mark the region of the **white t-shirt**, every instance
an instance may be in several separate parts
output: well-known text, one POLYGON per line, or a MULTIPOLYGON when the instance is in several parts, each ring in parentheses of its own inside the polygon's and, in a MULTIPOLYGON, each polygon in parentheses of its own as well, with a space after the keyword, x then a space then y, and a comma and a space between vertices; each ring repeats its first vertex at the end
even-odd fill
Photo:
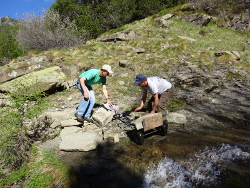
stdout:
POLYGON ((148 85, 147 87, 143 87, 142 90, 144 92, 148 90, 151 94, 155 94, 156 93, 161 94, 165 91, 171 88, 172 86, 172 84, 164 79, 163 78, 155 77, 148 77, 147 79, 148 85))

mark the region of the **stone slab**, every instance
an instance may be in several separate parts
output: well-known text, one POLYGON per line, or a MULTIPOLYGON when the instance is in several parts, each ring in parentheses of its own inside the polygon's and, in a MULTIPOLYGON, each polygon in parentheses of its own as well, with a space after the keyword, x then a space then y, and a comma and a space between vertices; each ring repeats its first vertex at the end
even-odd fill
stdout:
MULTIPOLYGON (((162 113, 156 113, 152 114, 148 114, 141 117, 131 122, 132 123, 135 125, 137 130, 144 129, 144 127, 143 123, 144 119, 150 118, 157 117, 157 118, 162 117, 162 113)), ((150 120, 145 120, 149 122, 148 124, 149 124, 151 120, 149 119, 150 120)))
POLYGON ((59 149, 65 151, 88 151, 96 149, 97 146, 102 142, 102 138, 95 133, 93 132, 79 132, 77 133, 69 134, 65 134, 62 138, 62 140, 59 146, 59 149))
POLYGON ((188 123, 187 122, 186 116, 182 114, 176 113, 171 113, 167 115, 166 118, 169 123, 184 124, 188 123))
POLYGON ((163 122, 161 113, 157 113, 155 116, 151 116, 144 119, 143 122, 144 131, 146 131, 154 128, 163 125, 163 122))
MULTIPOLYGON (((102 106, 98 108, 98 109, 92 116, 93 120, 97 123, 100 125, 98 126, 106 126, 112 119, 115 113, 115 111, 111 110, 111 109, 108 104, 103 104, 102 106)), ((118 110, 119 109, 116 105, 116 109, 118 110)))
POLYGON ((61 121, 61 123, 60 123, 62 127, 77 126, 82 126, 82 123, 81 123, 74 119, 70 119, 66 120, 61 121))

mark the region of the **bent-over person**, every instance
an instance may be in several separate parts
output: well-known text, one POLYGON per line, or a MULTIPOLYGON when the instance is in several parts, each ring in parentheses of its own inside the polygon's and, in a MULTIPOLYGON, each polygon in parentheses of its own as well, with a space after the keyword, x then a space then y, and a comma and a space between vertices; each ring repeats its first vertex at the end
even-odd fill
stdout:
POLYGON ((166 80, 155 76, 146 78, 148 77, 144 76, 146 75, 140 74, 136 76, 134 84, 140 86, 142 90, 142 96, 140 106, 134 109, 136 110, 134 111, 138 111, 142 109, 146 101, 148 90, 152 95, 152 96, 148 102, 147 110, 150 114, 151 113, 161 112, 163 117, 167 116, 166 104, 168 100, 173 94, 173 90, 174 88, 172 84, 166 80))
POLYGON ((100 83, 102 84, 102 87, 103 93, 109 105, 113 105, 112 104, 108 96, 108 94, 106 86, 107 82, 106 81, 106 77, 113 73, 110 66, 108 65, 103 65, 101 69, 102 70, 96 69, 91 69, 82 73, 78 78, 76 85, 80 91, 82 93, 83 97, 78 107, 77 107, 75 115, 77 119, 77 121, 82 122, 84 121, 93 122, 90 118, 92 110, 94 106, 95 102, 95 95, 91 85, 94 85, 100 83))

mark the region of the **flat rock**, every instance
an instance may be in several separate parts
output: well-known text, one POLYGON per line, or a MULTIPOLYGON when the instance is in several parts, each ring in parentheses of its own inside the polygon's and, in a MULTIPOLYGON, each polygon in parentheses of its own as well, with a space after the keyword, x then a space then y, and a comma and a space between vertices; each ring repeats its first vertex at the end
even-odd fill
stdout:
POLYGON ((71 129, 68 129, 68 131, 61 132, 61 142, 59 146, 59 149, 65 151, 88 151, 96 149, 96 148, 102 141, 103 140, 101 136, 99 136, 94 132, 82 132, 80 128, 75 128, 71 127, 71 129))
POLYGON ((170 123, 182 124, 186 124, 187 122, 186 116, 182 114, 178 113, 169 113, 166 117, 167 121, 170 123))

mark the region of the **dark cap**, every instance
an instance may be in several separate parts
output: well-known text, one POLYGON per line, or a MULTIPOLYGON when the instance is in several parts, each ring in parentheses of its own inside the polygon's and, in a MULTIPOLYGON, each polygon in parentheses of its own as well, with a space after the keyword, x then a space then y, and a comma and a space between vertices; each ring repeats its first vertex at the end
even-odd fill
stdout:
POLYGON ((137 75, 135 80, 134 85, 137 85, 143 81, 147 79, 148 78, 144 75, 142 74, 138 74, 140 75, 137 75))

